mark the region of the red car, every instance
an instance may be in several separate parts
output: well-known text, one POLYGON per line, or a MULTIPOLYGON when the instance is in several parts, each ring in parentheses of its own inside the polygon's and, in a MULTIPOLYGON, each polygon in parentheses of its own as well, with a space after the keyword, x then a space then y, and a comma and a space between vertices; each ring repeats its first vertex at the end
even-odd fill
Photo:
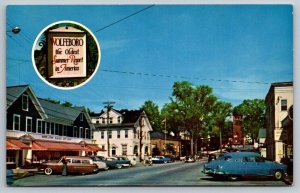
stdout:
MULTIPOLYGON (((93 163, 92 159, 88 157, 74 156, 66 156, 65 159, 67 162, 67 172, 71 174, 83 174, 92 173, 98 171, 98 167, 97 164, 93 163)), ((62 158, 57 162, 46 162, 41 164, 40 169, 42 172, 43 170, 46 175, 52 175, 50 174, 56 173, 61 174, 63 170, 63 158, 62 158)))

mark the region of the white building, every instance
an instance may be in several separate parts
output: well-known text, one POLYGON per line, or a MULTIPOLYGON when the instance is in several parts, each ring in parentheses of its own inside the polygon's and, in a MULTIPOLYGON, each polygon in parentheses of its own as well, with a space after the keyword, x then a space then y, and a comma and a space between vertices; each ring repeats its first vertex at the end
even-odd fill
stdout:
POLYGON ((95 125, 96 129, 93 136, 99 146, 108 151, 102 152, 98 154, 106 157, 113 156, 125 156, 131 160, 138 160, 141 154, 141 159, 144 159, 145 155, 151 155, 150 132, 152 128, 146 115, 144 111, 140 110, 132 110, 134 111, 124 110, 119 111, 112 109, 108 113, 103 111, 102 113, 91 116, 92 121, 95 125))
POLYGON ((288 110, 293 104, 293 82, 280 82, 278 83, 272 83, 268 93, 265 100, 266 102, 266 136, 267 158, 276 161, 280 162, 282 158, 286 155, 286 143, 285 143, 287 136, 285 130, 283 130, 282 121, 286 118, 288 114, 288 110))

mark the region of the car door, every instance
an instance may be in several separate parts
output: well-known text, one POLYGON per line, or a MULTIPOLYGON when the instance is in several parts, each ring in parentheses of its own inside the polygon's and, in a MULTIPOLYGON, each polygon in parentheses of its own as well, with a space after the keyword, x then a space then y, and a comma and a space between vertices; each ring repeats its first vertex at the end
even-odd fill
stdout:
POLYGON ((254 159, 256 159, 256 165, 257 163, 256 167, 257 165, 256 170, 256 174, 259 175, 268 175, 271 169, 271 164, 267 162, 265 162, 265 160, 261 157, 258 156, 254 159))
POLYGON ((250 156, 252 155, 243 157, 243 164, 244 166, 242 172, 243 170, 243 175, 256 175, 258 171, 257 166, 257 164, 255 160, 255 156, 250 156))
POLYGON ((68 172, 73 173, 80 173, 81 165, 81 160, 76 158, 74 158, 70 161, 72 162, 70 163, 68 168, 68 172))

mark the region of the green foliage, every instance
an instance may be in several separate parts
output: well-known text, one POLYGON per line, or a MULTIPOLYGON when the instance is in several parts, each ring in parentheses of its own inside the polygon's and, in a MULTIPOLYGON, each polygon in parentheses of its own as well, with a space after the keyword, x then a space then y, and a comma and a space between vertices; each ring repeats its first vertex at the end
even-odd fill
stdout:
POLYGON ((255 140, 258 136, 258 132, 260 128, 265 128, 265 116, 266 110, 265 101, 262 99, 255 99, 253 100, 244 100, 243 103, 235 107, 234 106, 233 114, 242 116, 242 125, 246 134, 249 134, 255 140))
POLYGON ((68 107, 72 107, 73 105, 73 104, 67 101, 65 101, 65 102, 61 104, 61 106, 68 107))
POLYGON ((153 102, 154 101, 149 100, 144 103, 144 105, 140 108, 144 110, 151 124, 153 131, 161 131, 162 129, 162 124, 161 126, 162 119, 160 113, 160 111, 158 105, 153 102))
POLYGON ((47 99, 43 99, 45 100, 52 103, 56 104, 60 104, 60 101, 49 98, 45 98, 47 99))

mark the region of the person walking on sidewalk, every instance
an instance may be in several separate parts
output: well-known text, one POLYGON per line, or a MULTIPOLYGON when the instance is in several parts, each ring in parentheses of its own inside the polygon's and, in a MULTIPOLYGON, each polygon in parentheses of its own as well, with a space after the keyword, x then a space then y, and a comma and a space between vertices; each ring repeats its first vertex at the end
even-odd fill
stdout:
POLYGON ((66 156, 64 156, 62 160, 63 165, 63 169, 62 174, 63 176, 67 176, 67 163, 66 156))

